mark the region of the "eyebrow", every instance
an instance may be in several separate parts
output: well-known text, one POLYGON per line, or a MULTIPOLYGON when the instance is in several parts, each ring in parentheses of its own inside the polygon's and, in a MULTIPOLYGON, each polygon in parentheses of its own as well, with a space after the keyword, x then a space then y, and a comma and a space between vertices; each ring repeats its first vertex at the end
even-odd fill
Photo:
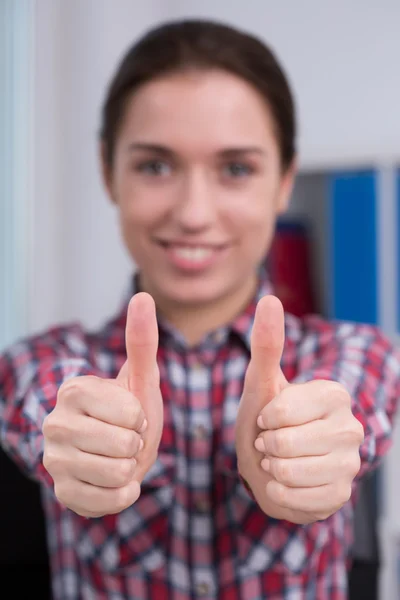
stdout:
MULTIPOLYGON (((162 145, 142 142, 136 142, 128 145, 128 152, 143 151, 152 152, 161 155, 168 156, 172 156, 176 154, 172 149, 162 145)), ((247 154, 254 154, 265 155, 265 151, 262 147, 254 146, 236 146, 238 147, 227 148, 223 148, 216 153, 223 158, 229 158, 235 156, 247 154)))
POLYGON ((172 155, 175 153, 167 147, 162 145, 154 144, 140 142, 136 142, 128 145, 128 152, 143 151, 147 151, 165 155, 172 155))

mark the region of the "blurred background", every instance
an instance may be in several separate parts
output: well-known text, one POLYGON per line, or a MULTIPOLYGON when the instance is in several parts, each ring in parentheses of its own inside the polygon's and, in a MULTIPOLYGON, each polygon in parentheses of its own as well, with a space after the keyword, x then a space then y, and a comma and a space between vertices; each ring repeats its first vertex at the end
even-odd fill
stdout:
MULTIPOLYGON (((120 242, 116 215, 100 184, 97 143, 100 107, 108 80, 126 48, 146 29, 167 19, 193 16, 219 19, 256 33, 273 47, 288 73, 297 101, 300 128, 299 141, 300 171, 289 215, 280 223, 270 259, 273 276, 287 308, 299 314, 312 309, 327 316, 377 324, 397 343, 400 339, 400 67, 400 0, 363 1, 279 0, 111 0, 0 0, 0 350, 22 336, 40 331, 55 323, 80 320, 90 329, 100 326, 118 307, 130 280, 131 266, 120 242)), ((354 571, 352 598, 390 600, 400 599, 400 515, 398 511, 400 442, 396 435, 395 446, 380 472, 365 484, 357 514, 355 554, 359 571, 354 571)), ((1 533, 9 518, 4 499, 0 512, 0 566, 9 566, 10 561, 29 561, 29 552, 21 552, 24 542, 11 533, 7 548, 1 533)), ((27 517, 24 530, 42 536, 40 510, 27 517)), ((13 473, 3 478, 8 490, 22 483, 13 473)), ((3 473, 9 466, 0 462, 3 473)))

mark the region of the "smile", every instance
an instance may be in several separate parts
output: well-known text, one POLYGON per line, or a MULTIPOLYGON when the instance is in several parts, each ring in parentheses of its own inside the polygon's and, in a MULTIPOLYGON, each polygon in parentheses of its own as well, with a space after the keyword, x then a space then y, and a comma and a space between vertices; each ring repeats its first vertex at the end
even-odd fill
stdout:
POLYGON ((205 247, 200 246, 194 247, 182 246, 178 246, 170 245, 170 251, 179 257, 192 261, 196 262, 200 262, 211 256, 216 250, 215 248, 205 247))
POLYGON ((169 262, 174 266, 180 270, 194 272, 202 271, 211 266, 220 258, 227 246, 219 245, 188 245, 177 243, 162 242, 160 245, 163 249, 169 262))

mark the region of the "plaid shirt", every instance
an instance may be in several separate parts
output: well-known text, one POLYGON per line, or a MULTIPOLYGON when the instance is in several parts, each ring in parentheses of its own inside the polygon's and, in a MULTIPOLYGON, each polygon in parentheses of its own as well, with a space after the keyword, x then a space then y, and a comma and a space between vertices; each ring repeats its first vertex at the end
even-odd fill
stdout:
MULTIPOLYGON (((48 526, 48 540, 52 563, 54 596, 56 600, 212 600, 339 600, 347 598, 347 563, 352 540, 353 505, 351 501, 329 519, 305 527, 267 517, 259 508, 240 480, 237 470, 234 440, 234 424, 250 353, 250 336, 257 300, 270 291, 269 285, 262 280, 256 297, 233 323, 210 334, 195 348, 188 348, 180 335, 161 322, 158 359, 165 410, 164 429, 157 462, 145 478, 139 501, 119 514, 88 520, 59 505, 53 493, 52 481, 42 464, 43 449, 42 420, 54 408, 58 387, 67 378, 89 374, 114 378, 126 359, 124 337, 126 307, 97 334, 87 333, 78 325, 62 326, 14 345, 0 359, 0 404, 1 442, 9 454, 27 472, 41 482, 48 526)), ((365 427, 365 440, 361 448, 362 474, 374 467, 390 446, 391 426, 399 393, 400 357, 378 330, 365 325, 329 323, 314 315, 301 320, 286 314, 286 338, 282 368, 289 381, 305 381, 318 378, 337 380, 344 384, 352 395, 354 413, 365 427)))

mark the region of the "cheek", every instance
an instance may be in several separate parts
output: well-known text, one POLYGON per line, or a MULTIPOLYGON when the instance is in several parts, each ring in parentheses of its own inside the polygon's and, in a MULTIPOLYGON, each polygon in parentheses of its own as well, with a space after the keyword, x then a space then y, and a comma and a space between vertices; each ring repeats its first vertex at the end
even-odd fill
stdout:
POLYGON ((271 243, 275 228, 276 218, 277 217, 273 202, 265 196, 263 197, 253 197, 249 196, 245 202, 237 203, 232 209, 229 216, 231 229, 235 230, 240 242, 241 251, 247 256, 258 260, 263 258, 267 252, 271 243))
POLYGON ((243 235, 253 235, 256 233, 262 237, 267 237, 274 228, 276 219, 276 213, 273 202, 266 197, 255 197, 250 195, 231 205, 229 212, 227 216, 234 227, 243 235))
POLYGON ((141 248, 143 235, 151 226, 154 216, 154 210, 150 210, 149 203, 142 202, 136 194, 123 194, 119 193, 117 200, 118 217, 123 238, 127 247, 132 251, 141 248))
POLYGON ((163 186, 144 182, 141 177, 137 176, 127 168, 121 169, 119 175, 116 179, 115 192, 116 202, 119 208, 121 221, 130 227, 140 227, 154 223, 156 224, 164 219, 170 209, 171 201, 171 190, 167 189, 163 186))
POLYGON ((149 190, 143 189, 143 186, 137 185, 138 186, 125 184, 125 186, 121 186, 118 191, 117 200, 120 222, 124 231, 134 231, 140 234, 140 232, 156 226, 165 219, 166 208, 165 203, 160 202, 156 195, 152 194, 149 190))
POLYGON ((149 209, 149 205, 133 202, 128 205, 120 206, 119 213, 120 226, 122 231, 125 242, 129 248, 140 248, 151 231, 157 227, 157 223, 163 218, 157 215, 153 209, 149 209))
POLYGON ((263 259, 267 253, 271 244, 275 227, 275 220, 269 216, 264 220, 258 220, 251 229, 249 228, 245 241, 246 248, 251 256, 258 260, 263 259))
POLYGON ((119 218, 121 235, 125 247, 131 257, 137 265, 141 266, 145 263, 148 252, 148 248, 149 232, 152 228, 152 221, 150 211, 133 203, 119 207, 119 218))

